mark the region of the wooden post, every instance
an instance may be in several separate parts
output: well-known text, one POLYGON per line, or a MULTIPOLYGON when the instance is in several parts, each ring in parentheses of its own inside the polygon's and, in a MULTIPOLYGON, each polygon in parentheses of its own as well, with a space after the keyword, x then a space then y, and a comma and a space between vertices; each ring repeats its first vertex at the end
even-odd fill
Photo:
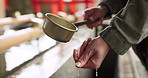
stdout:
POLYGON ((86 9, 87 8, 89 8, 89 0, 85 0, 86 9))
MULTIPOLYGON (((53 3, 49 4, 51 5, 51 13, 56 14, 57 14, 58 10, 58 4, 57 6, 58 0, 57 3, 53 3)), ((51 0, 49 1, 54 2, 56 0, 51 0)))
POLYGON ((4 4, 5 8, 8 8, 8 0, 4 0, 4 4))
MULTIPOLYGON (((98 5, 98 3, 95 3, 95 0, 93 0, 89 3, 89 7, 93 7, 98 5)), ((97 0, 99 1, 101 0, 97 0)))
POLYGON ((77 0, 72 0, 72 3, 70 5, 70 13, 74 14, 77 10, 76 7, 76 3, 73 2, 77 0))
POLYGON ((0 18, 4 18, 5 16, 5 9, 4 4, 4 0, 0 0, 0 18))
POLYGON ((34 10, 36 13, 41 12, 40 9, 39 0, 32 0, 32 3, 34 10))
POLYGON ((58 0, 59 7, 59 11, 65 12, 65 4, 63 0, 58 0))

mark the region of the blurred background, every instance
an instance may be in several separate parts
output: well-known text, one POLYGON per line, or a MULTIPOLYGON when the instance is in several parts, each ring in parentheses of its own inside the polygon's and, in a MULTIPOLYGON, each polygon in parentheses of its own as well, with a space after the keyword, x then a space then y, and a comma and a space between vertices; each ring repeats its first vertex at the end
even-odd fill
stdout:
POLYGON ((83 42, 85 40, 90 37, 92 38, 97 37, 99 32, 103 29, 110 24, 110 19, 104 20, 102 25, 96 28, 92 29, 87 28, 85 25, 79 27, 79 30, 74 35, 70 41, 66 43, 59 42, 45 35, 42 30, 42 26, 45 19, 44 14, 49 13, 55 14, 67 20, 72 23, 83 20, 83 16, 85 9, 91 8, 97 6, 101 0, 0 0, 0 78, 148 78, 147 74, 148 75, 140 61, 134 53, 131 48, 125 55, 119 56, 111 51, 107 56, 104 61, 100 69, 95 70, 91 69, 80 69, 76 68, 72 57, 73 49, 78 49, 83 42), (98 72, 98 76, 96 76, 96 72, 98 72))

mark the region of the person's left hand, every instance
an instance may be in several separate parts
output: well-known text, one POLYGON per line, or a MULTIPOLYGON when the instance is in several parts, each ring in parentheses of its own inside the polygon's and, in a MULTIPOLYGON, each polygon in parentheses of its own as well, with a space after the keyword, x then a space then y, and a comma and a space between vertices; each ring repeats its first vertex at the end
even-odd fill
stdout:
POLYGON ((74 59, 76 63, 76 67, 81 68, 90 68, 95 69, 99 68, 101 64, 108 52, 109 51, 109 47, 107 43, 100 37, 101 38, 96 38, 92 40, 92 39, 89 38, 87 41, 84 41, 80 48, 80 53, 78 53, 78 50, 74 49, 73 56, 74 59))

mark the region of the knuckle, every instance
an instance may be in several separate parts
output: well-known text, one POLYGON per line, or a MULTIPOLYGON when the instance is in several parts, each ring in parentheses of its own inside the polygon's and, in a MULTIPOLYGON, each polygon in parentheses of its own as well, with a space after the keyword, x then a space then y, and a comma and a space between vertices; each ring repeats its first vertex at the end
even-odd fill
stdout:
POLYGON ((84 13, 86 14, 90 12, 92 10, 86 10, 84 13))

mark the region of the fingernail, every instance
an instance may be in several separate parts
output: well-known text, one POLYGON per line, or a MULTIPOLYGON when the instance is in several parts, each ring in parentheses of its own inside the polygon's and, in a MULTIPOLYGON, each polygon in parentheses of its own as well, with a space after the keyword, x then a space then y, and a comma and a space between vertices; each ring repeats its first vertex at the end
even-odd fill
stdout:
POLYGON ((77 67, 80 67, 81 65, 80 61, 79 63, 78 61, 76 64, 77 67))

